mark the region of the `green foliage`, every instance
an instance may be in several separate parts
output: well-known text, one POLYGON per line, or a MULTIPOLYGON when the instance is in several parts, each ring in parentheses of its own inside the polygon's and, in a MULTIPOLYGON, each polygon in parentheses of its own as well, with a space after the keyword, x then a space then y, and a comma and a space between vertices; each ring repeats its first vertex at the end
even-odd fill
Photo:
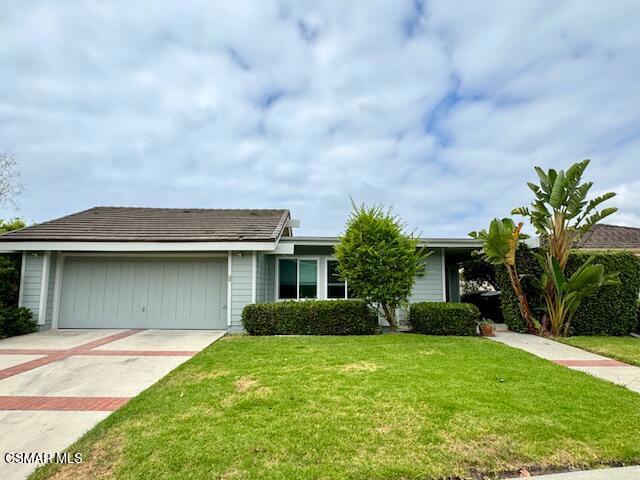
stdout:
POLYGON ((242 313, 242 320, 245 330, 252 335, 367 335, 376 333, 378 329, 378 319, 376 313, 362 300, 309 300, 307 301, 288 301, 272 303, 259 303, 245 306, 242 313))
POLYGON ((30 309, 23 307, 4 307, 0 307, 0 338, 4 338, 21 335, 34 332, 38 330, 36 323, 32 320, 32 313, 30 309))
POLYGON ((16 218, 5 220, 0 219, 0 234, 24 228, 26 225, 24 219, 17 217, 16 218))
POLYGON ((30 310, 26 308, 18 308, 19 287, 20 279, 20 257, 16 255, 7 254, 5 255, 0 255, 0 338, 15 336, 33 332, 37 330, 37 325, 32 320, 32 314, 30 310))
POLYGON ((474 258, 472 259, 461 263, 462 271, 463 269, 462 279, 465 283, 469 283, 479 286, 488 285, 497 290, 498 288, 495 276, 495 268, 490 264, 479 258, 474 258))
POLYGON ((499 219, 495 218, 490 223, 489 230, 474 231, 469 233, 469 236, 482 242, 481 258, 486 262, 492 265, 515 265, 515 252, 520 240, 527 237, 520 234, 521 225, 517 227, 512 219, 508 218, 499 219))
POLYGON ((409 322, 412 328, 416 332, 431 335, 455 335, 462 336, 475 335, 477 323, 480 321, 480 313, 477 307, 471 304, 463 303, 435 302, 420 302, 411 305, 409 313, 409 322))
POLYGON ((0 257, 0 306, 17 306, 18 302, 20 277, 21 260, 19 255, 9 254, 2 254, 0 257))
POLYGON ((554 214, 559 212, 567 223, 567 230, 572 231, 571 240, 576 241, 579 236, 587 232, 594 224, 615 212, 617 208, 606 208, 601 211, 596 211, 597 207, 607 200, 615 196, 613 192, 606 193, 589 201, 585 200, 594 182, 581 183, 583 173, 591 161, 587 159, 572 165, 567 171, 550 169, 547 173, 539 167, 534 167, 539 178, 539 184, 526 183, 536 197, 530 208, 522 207, 514 209, 511 213, 529 217, 538 234, 542 236, 549 236, 554 229, 554 214))
POLYGON ((605 273, 603 264, 594 264, 594 256, 590 257, 583 263, 568 278, 564 273, 557 259, 549 254, 545 256, 538 256, 544 272, 540 280, 540 290, 545 293, 551 288, 555 290, 552 298, 545 294, 546 312, 550 314, 551 324, 551 334, 555 336, 568 336, 571 322, 577 310, 584 300, 590 296, 602 286, 619 285, 618 273, 605 273))
MULTIPOLYGON (((605 272, 618 272, 620 285, 605 285, 596 290, 591 296, 585 299, 576 311, 569 330, 571 335, 628 335, 636 327, 636 303, 640 289, 640 260, 633 253, 608 251, 590 252, 574 250, 569 257, 564 275, 572 275, 593 255, 593 262, 603 265, 605 272)), ((544 301, 530 279, 542 277, 543 271, 535 256, 534 251, 519 248, 518 261, 520 272, 523 276, 523 284, 533 311, 541 317, 544 301)), ((507 274, 502 267, 496 267, 496 277, 501 293, 501 306, 504 319, 511 330, 522 332, 526 330, 519 313, 518 305, 507 274)))
POLYGON ((358 207, 354 205, 354 209, 347 222, 345 232, 335 250, 340 275, 348 282, 349 288, 359 298, 364 300, 383 315, 393 330, 397 327, 395 312, 396 308, 407 304, 416 275, 423 271, 425 259, 428 253, 418 247, 418 241, 412 234, 408 235, 404 233, 401 221, 389 211, 380 206, 368 207, 363 206, 358 207))

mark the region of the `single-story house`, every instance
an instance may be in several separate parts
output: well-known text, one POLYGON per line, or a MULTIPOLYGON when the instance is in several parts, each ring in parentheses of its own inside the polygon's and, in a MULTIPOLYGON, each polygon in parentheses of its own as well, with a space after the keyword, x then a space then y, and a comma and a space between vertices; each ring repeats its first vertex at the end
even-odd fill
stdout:
POLYGON ((634 252, 636 255, 640 255, 640 228, 605 224, 596 224, 583 236, 576 245, 576 248, 595 250, 625 250, 634 252))
MULTIPOLYGON (((242 329, 241 316, 244 305, 259 302, 273 302, 286 299, 325 299, 348 298, 349 287, 337 277, 333 249, 338 237, 295 237, 292 230, 299 225, 287 209, 189 209, 97 207, 0 236, 0 251, 22 253, 19 304, 31 309, 40 328, 154 328, 177 329, 242 329)), ((458 263, 480 245, 474 239, 448 238, 423 238, 420 243, 434 253, 427 258, 426 273, 416 278, 411 301, 459 301, 458 263)))

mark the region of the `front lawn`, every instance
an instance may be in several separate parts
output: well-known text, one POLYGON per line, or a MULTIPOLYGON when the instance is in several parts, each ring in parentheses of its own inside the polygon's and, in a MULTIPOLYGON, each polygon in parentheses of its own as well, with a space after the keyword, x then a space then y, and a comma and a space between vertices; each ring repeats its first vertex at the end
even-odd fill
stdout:
POLYGON ((261 337, 233 336, 222 339, 163 379, 89 432, 70 451, 84 453, 84 462, 78 465, 50 466, 37 471, 32 478, 205 479, 377 479, 462 477, 474 478, 526 468, 532 471, 640 462, 640 395, 486 339, 399 334, 361 337, 261 337))
POLYGON ((556 339, 564 343, 627 363, 640 366, 640 338, 636 338, 629 336, 622 337, 602 336, 575 336, 577 337, 560 338, 556 339))

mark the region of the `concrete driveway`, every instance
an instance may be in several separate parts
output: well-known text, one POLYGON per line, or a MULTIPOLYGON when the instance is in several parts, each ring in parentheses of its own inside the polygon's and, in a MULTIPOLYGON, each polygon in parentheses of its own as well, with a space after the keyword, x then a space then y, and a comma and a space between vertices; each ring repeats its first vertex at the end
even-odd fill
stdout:
POLYGON ((42 332, 0 340, 0 472, 0 479, 20 479, 26 477, 40 463, 15 463, 16 453, 52 453, 61 452, 97 423, 201 350, 224 335, 225 331, 197 330, 74 330, 43 331, 42 332))

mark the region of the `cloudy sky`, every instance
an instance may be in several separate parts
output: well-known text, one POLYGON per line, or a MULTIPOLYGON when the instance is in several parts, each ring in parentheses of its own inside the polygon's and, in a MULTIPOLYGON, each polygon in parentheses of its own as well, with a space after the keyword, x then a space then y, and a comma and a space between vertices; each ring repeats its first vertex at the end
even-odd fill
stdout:
POLYGON ((3 1, 0 26, 0 151, 10 150, 18 160, 25 188, 17 208, 5 207, 1 215, 41 221, 97 205, 204 207, 284 207, 303 221, 299 234, 339 234, 350 207, 350 199, 388 204, 423 236, 460 236, 489 222, 531 199, 524 182, 534 179, 533 165, 561 168, 584 158, 593 159, 587 175, 599 190, 614 190, 620 195, 611 203, 621 210, 609 223, 640 225, 640 1, 494 1, 460 2, 442 1, 173 1, 153 2, 109 1, 16 1, 3 1))

